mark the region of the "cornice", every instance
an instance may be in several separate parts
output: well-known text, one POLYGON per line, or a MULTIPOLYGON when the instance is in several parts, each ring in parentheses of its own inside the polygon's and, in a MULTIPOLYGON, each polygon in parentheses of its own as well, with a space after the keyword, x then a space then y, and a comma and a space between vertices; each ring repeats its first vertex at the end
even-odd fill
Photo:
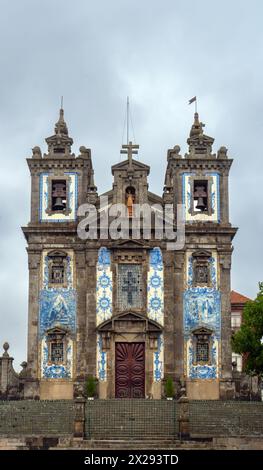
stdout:
POLYGON ((229 171, 233 161, 233 159, 222 159, 222 160, 214 158, 215 159, 199 158, 184 158, 180 159, 173 159, 171 162, 171 167, 175 169, 189 170, 196 169, 203 169, 205 168, 209 170, 217 170, 219 169, 225 171, 225 170, 229 171))
POLYGON ((83 158, 79 157, 75 158, 55 158, 57 159, 51 158, 46 157, 41 159, 35 158, 27 158, 27 162, 30 170, 44 170, 64 168, 73 169, 91 168, 92 167, 90 159, 83 158))

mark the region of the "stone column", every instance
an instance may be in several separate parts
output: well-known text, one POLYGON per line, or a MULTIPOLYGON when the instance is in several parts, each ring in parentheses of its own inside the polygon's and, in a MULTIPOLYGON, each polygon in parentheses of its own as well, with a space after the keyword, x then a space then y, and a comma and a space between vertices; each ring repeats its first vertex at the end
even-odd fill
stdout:
POLYGON ((178 410, 179 431, 179 435, 180 439, 188 439, 190 436, 190 417, 189 400, 187 397, 183 396, 178 400, 177 405, 179 409, 178 410))
POLYGON ((220 213, 221 211, 220 222, 223 224, 229 224, 229 172, 226 168, 220 177, 220 213))
POLYGON ((184 343, 183 320, 183 303, 184 281, 184 262, 185 254, 181 252, 175 252, 175 287, 174 304, 175 338, 175 369, 176 379, 179 387, 180 381, 184 375, 184 343))
POLYGON ((232 360, 231 337, 231 314, 230 291, 230 286, 231 256, 231 251, 222 253, 220 253, 220 279, 221 301, 221 369, 220 392, 220 398, 225 399, 230 399, 234 398, 235 389, 234 388, 234 384, 232 380, 232 360))
POLYGON ((86 373, 89 375, 96 376, 96 357, 97 343, 96 320, 96 265, 97 261, 98 253, 97 249, 91 249, 87 251, 87 284, 86 297, 87 295, 86 304, 86 340, 85 344, 86 352, 87 369, 86 373))
POLYGON ((31 223, 38 223, 39 221, 39 169, 31 169, 31 219, 31 223))
POLYGON ((0 360, 0 396, 7 398, 18 398, 19 392, 19 377, 16 373, 13 368, 13 357, 10 357, 8 353, 9 345, 6 341, 3 346, 4 352, 0 360))
POLYGON ((86 272, 86 266, 85 251, 81 248, 75 250, 75 258, 76 280, 77 303, 76 320, 76 348, 75 363, 74 394, 78 396, 79 390, 83 389, 85 376, 87 369, 86 344, 86 324, 87 320, 86 307, 86 295, 89 284, 87 283, 86 272))
POLYGON ((74 419, 74 437, 80 438, 84 438, 85 436, 85 406, 86 402, 85 398, 76 398, 74 401, 75 414, 74 419))
POLYGON ((175 352, 176 348, 175 343, 175 325, 176 309, 174 290, 175 283, 174 270, 174 253, 171 251, 163 251, 164 277, 164 374, 171 376, 175 378, 176 367, 175 360, 175 352))
POLYGON ((34 387, 33 382, 29 382, 30 386, 26 393, 29 398, 32 392, 32 397, 38 395, 37 385, 38 377, 39 350, 38 331, 39 305, 39 287, 40 275, 41 255, 41 251, 35 251, 33 247, 29 247, 28 252, 29 278, 29 296, 28 319, 28 347, 27 358, 29 376, 36 382, 34 387))

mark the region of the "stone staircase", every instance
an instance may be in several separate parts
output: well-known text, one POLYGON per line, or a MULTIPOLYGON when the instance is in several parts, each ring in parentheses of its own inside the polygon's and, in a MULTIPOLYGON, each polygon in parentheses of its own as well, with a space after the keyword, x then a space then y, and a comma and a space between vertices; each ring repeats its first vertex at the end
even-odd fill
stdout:
POLYGON ((0 451, 5 450, 28 450, 28 446, 26 445, 25 438, 13 437, 0 437, 0 451))
POLYGON ((212 439, 206 440, 194 440, 184 441, 169 439, 142 439, 144 440, 132 439, 127 440, 119 439, 96 440, 98 439, 85 440, 76 438, 68 439, 63 438, 59 440, 58 446, 49 449, 52 450, 58 450, 62 449, 75 450, 131 450, 135 451, 146 450, 161 450, 194 449, 213 449, 212 439))
POLYGON ((145 439, 141 440, 135 439, 116 439, 98 440, 94 439, 88 440, 84 440, 80 438, 64 437, 57 438, 43 437, 12 437, 2 437, 0 439, 0 451, 11 450, 30 450, 37 449, 60 450, 99 451, 119 451, 117 450, 132 451, 135 453, 143 453, 144 450, 151 451, 157 451, 200 450, 263 450, 263 437, 252 437, 208 438, 183 440, 175 439, 145 439))

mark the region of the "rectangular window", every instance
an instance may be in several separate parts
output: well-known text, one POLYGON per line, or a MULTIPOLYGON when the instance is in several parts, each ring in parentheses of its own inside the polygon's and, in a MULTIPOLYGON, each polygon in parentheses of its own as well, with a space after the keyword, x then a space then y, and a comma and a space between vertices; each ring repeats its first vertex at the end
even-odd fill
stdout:
POLYGON ((63 342, 52 342, 51 345, 51 352, 50 356, 51 362, 56 364, 58 363, 62 363, 63 361, 63 342))
POLYGON ((58 264, 53 263, 51 267, 51 283, 54 284, 63 284, 64 282, 64 263, 58 264))
POLYGON ((54 285, 58 285, 58 287, 66 287, 66 280, 67 276, 66 275, 67 261, 66 254, 58 252, 54 252, 54 253, 49 254, 48 258, 49 272, 49 283, 50 287, 53 287, 54 285))
POLYGON ((143 299, 142 292, 143 294, 142 281, 142 266, 138 264, 118 264, 117 285, 117 308, 120 310, 126 310, 130 308, 139 309, 143 308, 143 299))
POLYGON ((53 180, 51 183, 51 210, 56 212, 65 210, 67 207, 67 185, 65 180, 53 180))
POLYGON ((241 316, 240 312, 233 312, 231 315, 231 327, 234 328, 240 328, 241 324, 241 316))
POLYGON ((205 363, 209 362, 209 346, 208 342, 202 342, 198 341, 196 347, 196 362, 199 363, 205 363))

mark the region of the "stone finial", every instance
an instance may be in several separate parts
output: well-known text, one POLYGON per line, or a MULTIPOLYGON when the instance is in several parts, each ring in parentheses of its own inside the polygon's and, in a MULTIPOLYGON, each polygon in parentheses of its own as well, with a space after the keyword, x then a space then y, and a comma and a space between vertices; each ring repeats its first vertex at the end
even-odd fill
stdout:
POLYGON ((32 148, 32 157, 35 158, 42 158, 42 154, 41 150, 39 146, 36 146, 32 148))
POLYGON ((64 111, 61 107, 60 112, 59 119, 57 123, 55 125, 55 134, 58 135, 64 135, 68 136, 68 129, 65 121, 64 120, 64 111))
POLYGON ((6 342, 3 344, 4 354, 3 352, 3 357, 9 357, 9 355, 7 351, 8 351, 9 347, 10 347, 8 342, 6 342))
MULTIPOLYGON (((212 152, 212 147, 214 140, 213 138, 208 136, 203 133, 203 127, 206 125, 199 121, 199 116, 197 112, 194 115, 194 122, 191 128, 189 137, 187 140, 189 147, 189 158, 202 158, 206 157, 211 158, 215 158, 215 156, 212 152)), ((186 153, 186 159, 188 156, 186 153)))
POLYGON ((79 156, 83 158, 90 158, 90 149, 85 147, 86 146, 82 146, 79 148, 80 154, 79 156))
POLYGON ((180 155, 180 151, 181 149, 179 145, 176 145, 172 148, 174 149, 169 149, 167 153, 167 160, 169 161, 171 159, 175 159, 173 158, 179 159, 183 157, 180 155))
POLYGON ((19 365, 23 368, 22 369, 19 374, 20 377, 23 378, 27 376, 28 375, 28 371, 27 369, 28 363, 25 361, 24 361, 19 365))
POLYGON ((73 139, 68 135, 68 130, 67 125, 64 119, 64 111, 62 107, 61 107, 59 115, 59 119, 55 125, 55 134, 45 139, 48 145, 48 154, 44 154, 44 157, 60 158, 61 157, 63 158, 68 156, 75 157, 75 155, 71 153, 71 147, 73 143, 73 139))
POLYGON ((181 149, 179 145, 175 145, 173 148, 175 158, 181 158, 180 154, 179 156, 180 152, 181 149))
POLYGON ((199 121, 199 116, 197 112, 194 115, 194 122, 191 128, 190 133, 190 137, 202 135, 203 133, 203 128, 206 125, 199 121))
POLYGON ((217 154, 217 158, 220 159, 227 159, 227 153, 228 149, 224 146, 221 146, 218 151, 217 154))

